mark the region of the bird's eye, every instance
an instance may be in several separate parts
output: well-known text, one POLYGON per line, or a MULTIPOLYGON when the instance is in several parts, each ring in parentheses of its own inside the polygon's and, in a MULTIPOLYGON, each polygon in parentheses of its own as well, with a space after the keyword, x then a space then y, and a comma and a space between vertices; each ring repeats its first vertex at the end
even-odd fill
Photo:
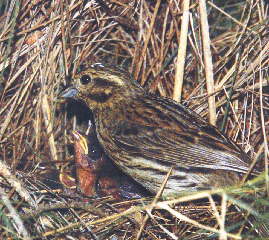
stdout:
POLYGON ((91 81, 91 77, 88 75, 83 75, 80 79, 81 84, 85 85, 89 83, 91 81))

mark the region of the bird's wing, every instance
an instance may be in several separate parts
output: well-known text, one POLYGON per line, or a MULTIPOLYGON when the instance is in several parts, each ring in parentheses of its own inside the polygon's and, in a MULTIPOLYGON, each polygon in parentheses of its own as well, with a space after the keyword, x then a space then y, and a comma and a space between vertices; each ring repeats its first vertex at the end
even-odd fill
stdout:
POLYGON ((205 138, 200 136, 191 136, 184 133, 163 129, 156 129, 156 127, 150 127, 133 124, 126 122, 119 126, 113 137, 114 142, 120 150, 136 157, 145 159, 149 161, 162 161, 164 164, 186 168, 197 168, 220 169, 228 170, 245 173, 248 169, 248 164, 240 159, 244 157, 242 153, 238 152, 224 145, 220 142, 211 142, 209 137, 205 138))
MULTIPOLYGON (((198 115, 189 110, 180 109, 179 113, 175 109, 175 107, 182 107, 179 105, 173 106, 174 102, 169 102, 169 106, 172 106, 170 112, 166 112, 165 116, 169 117, 167 123, 163 123, 164 119, 159 119, 153 110, 152 122, 147 125, 140 121, 123 120, 118 123, 112 135, 113 141, 121 151, 126 152, 140 159, 142 158, 153 162, 160 161, 165 165, 169 165, 186 168, 193 168, 221 169, 244 173, 248 171, 248 165, 246 160, 249 160, 248 156, 235 144, 221 133, 218 129, 209 124, 198 115), (180 113, 180 117, 176 115, 180 113), (190 115, 195 114, 195 117, 190 115)), ((132 119, 139 119, 137 118, 129 118, 132 119)))

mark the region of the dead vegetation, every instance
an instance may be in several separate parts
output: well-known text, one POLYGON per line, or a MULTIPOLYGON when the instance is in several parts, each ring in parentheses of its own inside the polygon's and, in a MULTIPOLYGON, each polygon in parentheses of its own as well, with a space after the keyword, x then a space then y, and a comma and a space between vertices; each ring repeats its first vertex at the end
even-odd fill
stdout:
POLYGON ((268 77, 269 49, 268 5, 264 0, 238 1, 206 1, 206 10, 204 1, 148 0, 72 1, 55 0, 13 1, 2 0, 0 4, 0 169, 1 180, 0 239, 91 239, 133 239, 141 234, 142 239, 251 239, 266 236, 265 222, 268 218, 269 192, 268 169, 269 96, 268 77), (195 193, 168 201, 155 201, 151 198, 118 202, 108 196, 104 198, 85 198, 80 193, 72 194, 60 183, 58 175, 64 165, 72 165, 73 159, 69 149, 70 143, 67 137, 72 129, 85 129, 90 116, 74 103, 66 106, 57 102, 58 93, 71 82, 72 77, 81 68, 95 62, 104 62, 120 66, 132 72, 134 77, 150 92, 164 96, 174 97, 214 123, 243 148, 253 158, 253 167, 266 173, 240 187, 195 193))

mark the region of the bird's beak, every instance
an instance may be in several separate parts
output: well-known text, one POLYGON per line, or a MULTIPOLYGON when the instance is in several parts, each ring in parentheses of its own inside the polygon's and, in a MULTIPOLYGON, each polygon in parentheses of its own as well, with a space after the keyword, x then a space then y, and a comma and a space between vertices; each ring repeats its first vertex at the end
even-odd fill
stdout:
POLYGON ((71 98, 75 99, 78 93, 78 90, 76 88, 72 87, 71 87, 67 89, 62 92, 59 97, 62 98, 71 98))

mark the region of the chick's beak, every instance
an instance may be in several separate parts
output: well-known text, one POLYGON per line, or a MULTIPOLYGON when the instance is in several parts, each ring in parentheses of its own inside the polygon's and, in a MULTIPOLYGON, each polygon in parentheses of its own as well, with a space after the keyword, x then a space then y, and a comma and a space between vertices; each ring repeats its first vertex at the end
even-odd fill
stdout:
POLYGON ((78 90, 76 88, 72 87, 69 88, 65 90, 60 94, 60 98, 71 98, 75 99, 78 93, 78 90))

